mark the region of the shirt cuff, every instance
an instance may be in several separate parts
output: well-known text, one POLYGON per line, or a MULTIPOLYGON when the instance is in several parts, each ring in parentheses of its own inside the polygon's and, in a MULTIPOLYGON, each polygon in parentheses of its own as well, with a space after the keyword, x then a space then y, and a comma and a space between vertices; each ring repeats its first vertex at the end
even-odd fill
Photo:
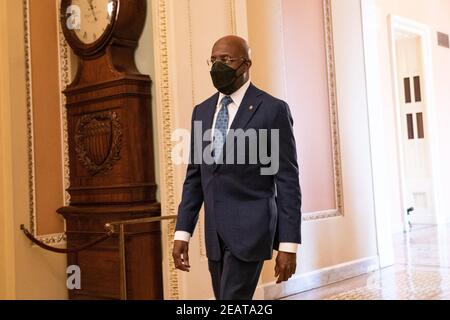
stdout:
POLYGON ((191 234, 189 232, 181 231, 176 231, 174 236, 174 240, 176 241, 180 241, 189 242, 191 237, 191 234))
POLYGON ((299 244, 295 243, 280 243, 279 246, 279 250, 277 251, 281 252, 292 253, 297 253, 299 244))

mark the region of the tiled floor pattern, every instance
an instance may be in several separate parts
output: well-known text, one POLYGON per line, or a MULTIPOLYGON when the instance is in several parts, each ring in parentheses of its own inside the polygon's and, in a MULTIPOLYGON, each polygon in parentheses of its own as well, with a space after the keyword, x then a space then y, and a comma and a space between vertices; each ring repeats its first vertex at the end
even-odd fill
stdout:
POLYGON ((375 275, 373 281, 368 281, 367 285, 361 287, 328 297, 326 300, 429 300, 450 299, 450 274, 443 274, 439 271, 427 270, 405 270, 398 271, 389 276, 384 275, 381 277, 375 275))
POLYGON ((396 261, 394 266, 365 275, 344 281, 287 298, 289 300, 414 300, 450 300, 450 225, 442 227, 416 227, 407 235, 400 234, 394 238, 396 261))

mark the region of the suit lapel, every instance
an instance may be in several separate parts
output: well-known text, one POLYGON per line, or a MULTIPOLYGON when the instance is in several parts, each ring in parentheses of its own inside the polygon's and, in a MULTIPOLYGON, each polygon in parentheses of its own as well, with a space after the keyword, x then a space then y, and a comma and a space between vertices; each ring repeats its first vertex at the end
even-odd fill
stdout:
POLYGON ((232 124, 231 125, 230 130, 245 129, 245 128, 251 119, 257 111, 262 101, 259 96, 263 93, 258 89, 252 84, 251 84, 245 95, 232 124))

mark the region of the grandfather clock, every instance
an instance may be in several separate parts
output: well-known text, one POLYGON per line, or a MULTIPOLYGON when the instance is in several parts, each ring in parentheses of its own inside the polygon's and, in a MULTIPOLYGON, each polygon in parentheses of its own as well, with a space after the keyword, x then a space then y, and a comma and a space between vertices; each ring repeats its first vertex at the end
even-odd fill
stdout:
MULTIPOLYGON (((155 198, 156 187, 155 183, 151 107, 151 81, 149 76, 140 74, 136 67, 134 54, 145 23, 146 13, 146 0, 61 0, 61 23, 65 38, 79 59, 79 67, 75 79, 66 89, 69 144, 70 176, 70 206, 57 210, 66 220, 68 249, 81 246, 103 234, 105 223, 109 222, 160 216, 160 207, 155 198)), ((127 226, 125 232, 127 292, 128 299, 162 299, 161 239, 159 222, 127 226)), ((70 299, 117 299, 121 298, 120 275, 119 242, 117 237, 113 237, 105 242, 90 249, 68 255, 68 264, 79 266, 81 271, 81 290, 69 290, 70 299)))

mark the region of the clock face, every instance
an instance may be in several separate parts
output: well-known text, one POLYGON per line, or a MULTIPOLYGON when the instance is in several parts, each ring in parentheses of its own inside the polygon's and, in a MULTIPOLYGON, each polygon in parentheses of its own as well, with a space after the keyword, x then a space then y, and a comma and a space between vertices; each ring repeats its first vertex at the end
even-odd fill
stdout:
POLYGON ((115 9, 116 1, 110 0, 72 0, 70 6, 71 14, 68 23, 72 25, 72 29, 79 40, 86 45, 92 44, 102 37, 102 36, 107 30, 111 22, 113 13, 115 9))

